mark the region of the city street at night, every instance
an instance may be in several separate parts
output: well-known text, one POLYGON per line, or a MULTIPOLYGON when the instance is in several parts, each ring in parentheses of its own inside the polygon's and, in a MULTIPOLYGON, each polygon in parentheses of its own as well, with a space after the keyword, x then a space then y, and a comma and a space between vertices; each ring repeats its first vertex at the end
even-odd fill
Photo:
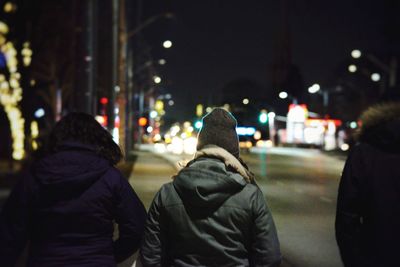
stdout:
MULTIPOLYGON (((264 193, 268 204, 272 212, 277 227, 284 259, 282 266, 293 267, 342 267, 334 235, 334 218, 338 184, 345 159, 341 156, 329 156, 314 149, 282 148, 262 149, 255 149, 249 154, 242 153, 242 157, 256 175, 258 184, 264 193)), ((144 151, 136 152, 139 156, 130 179, 132 185, 147 207, 149 207, 152 197, 158 190, 162 184, 171 181, 171 176, 176 173, 176 163, 184 162, 192 157, 165 153, 161 154, 150 152, 155 150, 150 146, 144 146, 144 151)))
POLYGON ((270 267, 398 267, 398 246, 392 245, 400 240, 400 0, 363 0, 310 1, 300 0, 253 1, 204 0, 200 1, 152 0, 0 0, 0 267, 98 266, 143 267, 132 263, 139 257, 143 266, 270 267))

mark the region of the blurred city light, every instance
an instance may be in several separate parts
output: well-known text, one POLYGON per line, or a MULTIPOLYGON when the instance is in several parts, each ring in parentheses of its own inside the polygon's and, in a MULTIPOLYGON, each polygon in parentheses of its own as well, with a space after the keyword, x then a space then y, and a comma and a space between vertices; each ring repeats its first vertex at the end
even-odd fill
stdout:
POLYGON ((357 122, 353 121, 350 123, 350 128, 354 129, 357 128, 357 122))
POLYGON ((139 126, 143 126, 142 127, 146 125, 147 123, 147 118, 143 117, 140 117, 138 121, 139 126))
POLYGON ((348 71, 352 73, 356 72, 357 70, 357 66, 353 64, 352 64, 348 66, 348 71))
POLYGON ((269 112, 268 114, 268 118, 271 120, 273 120, 274 119, 276 115, 275 112, 269 112))
POLYGON ((352 50, 351 55, 353 58, 360 58, 362 54, 360 50, 356 49, 354 50, 352 50))
POLYGON ((32 121, 30 126, 32 142, 31 143, 33 150, 37 150, 38 148, 38 144, 36 140, 38 138, 39 134, 39 127, 37 121, 32 121))
POLYGON ((165 59, 161 59, 157 62, 161 65, 165 65, 166 64, 166 60, 165 59))
POLYGON ((259 147, 265 148, 269 148, 273 147, 273 142, 270 140, 259 140, 256 142, 256 146, 259 147))
POLYGON ((153 110, 154 111, 151 111, 149 115, 151 119, 152 118, 153 119, 157 117, 158 115, 157 111, 153 110))
POLYGON ((249 104, 249 99, 248 98, 244 98, 242 102, 243 102, 244 106, 245 105, 249 104))
POLYGON ((202 121, 199 120, 195 122, 194 127, 197 129, 201 129, 203 124, 202 121))
POLYGON ((282 91, 282 92, 279 93, 279 97, 282 99, 286 99, 288 96, 287 92, 282 91))
POLYGON ((5 34, 7 34, 9 30, 9 27, 4 22, 0 21, 0 33, 5 34))
POLYGON ((268 119, 268 115, 266 110, 262 110, 259 115, 258 119, 260 123, 264 124, 267 123, 268 119))
POLYGON ((173 100, 169 100, 168 103, 169 106, 173 106, 174 105, 174 101, 173 100))
POLYGON ((10 2, 9 2, 5 3, 5 4, 3 8, 4 12, 7 13, 15 12, 17 8, 17 7, 14 3, 10 2))
POLYGON ((146 130, 148 134, 149 133, 152 133, 153 131, 153 127, 152 126, 148 126, 146 130))
POLYGON ((100 115, 96 115, 98 116, 95 116, 96 121, 100 123, 99 124, 103 126, 104 127, 108 126, 107 125, 107 117, 103 115, 104 116, 100 115))
POLYGON ((39 108, 39 109, 35 111, 34 115, 36 118, 40 118, 44 116, 45 114, 45 112, 43 108, 39 108))
POLYGON ((102 105, 106 105, 108 102, 108 98, 104 97, 102 97, 101 99, 100 97, 100 102, 102 105))
POLYGON ((238 127, 237 126, 236 131, 239 136, 253 136, 255 134, 256 130, 254 127, 238 127))
POLYGON ((350 147, 349 146, 349 145, 345 143, 343 144, 342 144, 340 148, 341 148, 342 151, 348 151, 350 147))
POLYGON ((197 138, 193 137, 189 137, 189 138, 184 139, 183 144, 183 152, 190 155, 195 154, 197 149, 196 150, 197 144, 197 138))
POLYGON ((172 42, 169 40, 167 40, 163 42, 163 47, 168 49, 169 48, 173 47, 172 46, 172 42))
POLYGON ((320 85, 318 84, 314 84, 308 88, 308 92, 312 94, 317 93, 320 89, 320 85))
POLYGON ((157 84, 161 83, 161 78, 158 76, 154 76, 153 79, 156 84, 157 84))
POLYGON ((371 80, 375 82, 376 82, 380 81, 381 77, 379 73, 372 73, 371 76, 371 80))

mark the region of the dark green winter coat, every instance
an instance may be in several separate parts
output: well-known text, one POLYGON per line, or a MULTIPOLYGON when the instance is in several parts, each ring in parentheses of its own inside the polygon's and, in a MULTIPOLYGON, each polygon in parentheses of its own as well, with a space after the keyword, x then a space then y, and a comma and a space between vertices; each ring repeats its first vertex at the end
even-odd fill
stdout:
POLYGON ((262 193, 255 183, 249 183, 239 174, 231 170, 220 159, 206 158, 198 158, 178 173, 173 182, 164 185, 157 194, 151 206, 145 232, 144 240, 141 249, 141 262, 145 266, 279 266, 281 257, 275 225, 262 193))

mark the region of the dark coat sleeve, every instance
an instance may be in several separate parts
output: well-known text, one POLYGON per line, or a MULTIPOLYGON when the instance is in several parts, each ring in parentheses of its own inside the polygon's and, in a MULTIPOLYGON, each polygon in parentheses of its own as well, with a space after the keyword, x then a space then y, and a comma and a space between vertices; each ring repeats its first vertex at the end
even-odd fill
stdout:
POLYGON ((362 161, 362 155, 360 146, 356 146, 347 158, 340 182, 338 194, 335 227, 336 233, 336 237, 342 259, 345 266, 362 266, 362 258, 360 254, 360 241, 362 202, 363 174, 365 166, 362 161))
POLYGON ((281 261, 280 245, 279 242, 275 225, 271 214, 261 191, 258 188, 253 201, 253 212, 254 222, 252 232, 252 241, 249 253, 250 257, 250 266, 257 266, 272 267, 279 266, 281 261))
POLYGON ((115 220, 118 225, 119 235, 118 239, 114 243, 114 254, 117 262, 121 262, 138 250, 142 239, 146 217, 146 211, 142 203, 126 179, 119 174, 119 182, 115 191, 117 202, 115 213, 115 220))
POLYGON ((13 189, 9 197, 5 203, 0 214, 0 266, 14 266, 19 257, 26 245, 28 238, 30 213, 31 213, 30 203, 32 192, 32 176, 29 174, 25 174, 19 181, 13 189))
POLYGON ((163 243, 162 232, 160 218, 161 195, 160 191, 156 195, 151 205, 148 216, 146 224, 144 238, 140 251, 140 260, 143 266, 150 267, 162 266, 163 256, 162 257, 163 249, 162 247, 163 243))

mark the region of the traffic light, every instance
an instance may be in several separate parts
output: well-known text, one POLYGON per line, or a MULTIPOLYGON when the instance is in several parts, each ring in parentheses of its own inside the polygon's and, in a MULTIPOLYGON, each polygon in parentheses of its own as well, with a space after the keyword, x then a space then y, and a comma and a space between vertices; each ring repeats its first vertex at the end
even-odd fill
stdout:
POLYGON ((260 123, 264 124, 268 122, 268 115, 267 110, 261 110, 258 118, 260 123))
POLYGON ((143 127, 147 125, 147 118, 145 117, 140 117, 138 121, 139 126, 142 126, 143 127))
POLYGON ((198 121, 195 121, 194 125, 197 130, 201 129, 203 124, 201 120, 196 120, 198 121))

